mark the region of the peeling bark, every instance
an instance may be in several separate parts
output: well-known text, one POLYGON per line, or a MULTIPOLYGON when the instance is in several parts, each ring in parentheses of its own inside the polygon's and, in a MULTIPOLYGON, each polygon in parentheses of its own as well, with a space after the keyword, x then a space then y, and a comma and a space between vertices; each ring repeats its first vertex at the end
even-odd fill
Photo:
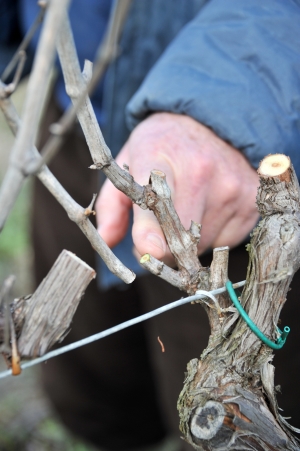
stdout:
MULTIPOLYGON (((222 319, 214 312, 210 313, 211 333, 208 347, 203 353, 200 359, 193 359, 189 364, 184 386, 178 401, 178 407, 180 418, 180 429, 186 440, 198 450, 255 450, 259 451, 300 450, 299 442, 291 433, 297 429, 291 427, 279 414, 274 389, 274 368, 269 362, 273 359, 272 349, 268 347, 257 338, 238 314, 222 311, 222 319)), ((259 328, 269 339, 276 341, 279 334, 277 326, 281 310, 286 300, 286 296, 293 276, 300 266, 299 187, 297 178, 288 157, 273 155, 270 162, 270 155, 264 159, 258 171, 260 178, 260 186, 257 197, 257 203, 262 219, 252 234, 251 242, 248 246, 249 260, 247 279, 241 298, 241 303, 249 316, 259 328)), ((223 309, 232 302, 223 298, 219 302, 223 309)), ((223 270, 222 283, 226 282, 227 276, 223 270)), ((211 268, 219 267, 215 260, 211 268)))

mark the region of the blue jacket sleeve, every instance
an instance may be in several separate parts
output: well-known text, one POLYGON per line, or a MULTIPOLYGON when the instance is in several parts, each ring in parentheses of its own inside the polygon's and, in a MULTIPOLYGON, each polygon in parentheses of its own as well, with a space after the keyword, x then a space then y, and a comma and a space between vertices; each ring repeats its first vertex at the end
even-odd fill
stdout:
POLYGON ((258 166, 260 160, 268 153, 284 153, 290 156, 297 172, 300 177, 300 1, 292 0, 211 0, 190 23, 183 28, 149 73, 144 82, 127 106, 127 118, 129 127, 133 128, 136 124, 152 112, 166 111, 188 115, 214 130, 216 134, 242 151, 254 167, 258 166))

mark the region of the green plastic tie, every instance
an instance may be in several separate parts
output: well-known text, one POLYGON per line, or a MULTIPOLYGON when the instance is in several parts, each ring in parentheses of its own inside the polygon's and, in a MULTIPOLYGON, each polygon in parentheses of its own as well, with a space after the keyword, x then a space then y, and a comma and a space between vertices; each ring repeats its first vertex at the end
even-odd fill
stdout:
POLYGON ((284 346, 287 337, 291 329, 287 326, 285 326, 283 331, 277 328, 280 335, 276 342, 274 342, 267 338, 254 323, 249 317, 243 308, 238 299, 234 290, 232 283, 228 280, 226 283, 226 288, 231 299, 234 305, 243 319, 254 334, 265 344, 271 348, 276 350, 280 349, 284 346))

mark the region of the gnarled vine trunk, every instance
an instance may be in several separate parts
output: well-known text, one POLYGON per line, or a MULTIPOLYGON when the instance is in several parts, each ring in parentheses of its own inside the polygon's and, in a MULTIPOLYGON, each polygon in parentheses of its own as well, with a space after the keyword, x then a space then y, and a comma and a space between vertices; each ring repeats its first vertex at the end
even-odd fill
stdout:
MULTIPOLYGON (((203 353, 200 359, 193 359, 188 365, 188 370, 184 386, 178 401, 178 406, 180 417, 180 428, 186 440, 193 445, 195 449, 208 451, 235 450, 300 450, 299 442, 292 435, 290 426, 279 414, 275 397, 274 384, 274 368, 270 363, 273 357, 272 349, 264 344, 250 329, 238 313, 230 313, 223 310, 232 303, 226 295, 219 301, 223 308, 217 316, 215 308, 209 314, 212 331, 208 347, 203 353)), ((281 310, 286 300, 286 296, 293 276, 300 266, 300 228, 299 187, 297 178, 288 158, 281 155, 273 155, 265 158, 259 168, 260 184, 257 199, 257 203, 262 219, 252 234, 251 242, 248 246, 249 262, 246 284, 243 291, 240 302, 249 316, 258 327, 269 339, 276 341, 279 334, 277 326, 281 310)), ((227 278, 226 259, 223 260, 223 279, 219 282, 224 285, 227 278)))

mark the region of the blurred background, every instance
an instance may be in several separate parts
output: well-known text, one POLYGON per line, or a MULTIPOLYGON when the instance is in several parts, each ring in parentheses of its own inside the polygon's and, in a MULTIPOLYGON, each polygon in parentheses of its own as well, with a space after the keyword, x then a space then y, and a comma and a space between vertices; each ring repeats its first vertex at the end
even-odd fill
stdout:
MULTIPOLYGON (((85 451, 92 451, 92 448, 72 438, 60 423, 44 395, 39 383, 39 365, 25 370, 20 376, 0 379, 0 451, 85 451)), ((12 212, 0 236, 0 287, 8 275, 13 274, 17 277, 13 290, 12 296, 19 297, 31 293, 33 285, 32 270, 32 253, 30 243, 30 226, 29 222, 30 208, 31 184, 29 179, 24 187, 12 212)), ((8 163, 10 151, 14 139, 0 110, 0 183, 2 182, 8 163)), ((17 109, 21 114, 26 87, 26 80, 21 83, 12 99, 17 109)), ((6 370, 6 366, 0 354, 0 371, 6 370)))

